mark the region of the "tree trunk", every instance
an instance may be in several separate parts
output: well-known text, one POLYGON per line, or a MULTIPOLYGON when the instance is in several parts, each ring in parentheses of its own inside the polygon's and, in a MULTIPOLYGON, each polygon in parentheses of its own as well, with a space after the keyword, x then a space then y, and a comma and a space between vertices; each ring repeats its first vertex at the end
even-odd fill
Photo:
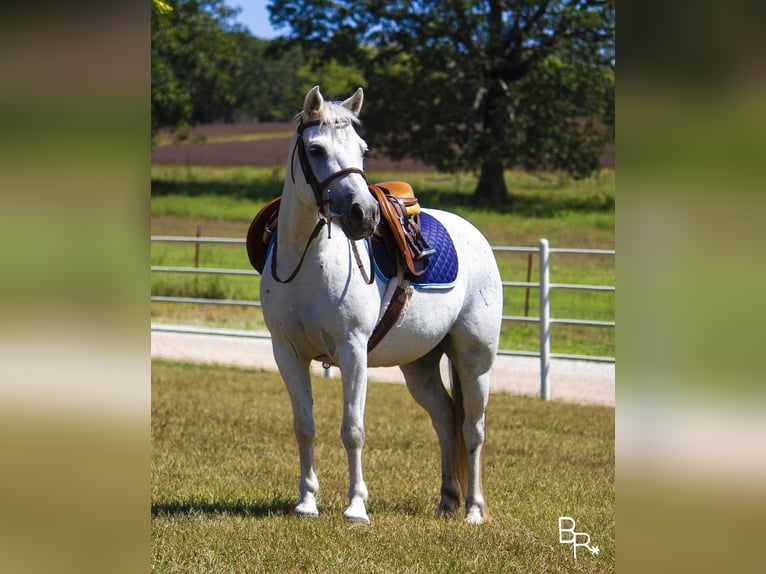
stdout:
POLYGON ((473 197, 479 202, 484 203, 506 203, 510 197, 504 180, 504 172, 502 163, 499 160, 489 159, 482 164, 480 178, 473 197))
MULTIPOLYGON (((485 154, 478 184, 473 197, 477 203, 505 203, 510 199, 504 179, 503 161, 507 159, 506 124, 508 120, 507 87, 503 81, 501 71, 495 66, 491 66, 485 73, 485 87, 487 88, 483 111, 483 126, 489 137, 484 148, 485 154)), ((491 0, 488 18, 489 32, 488 51, 491 61, 502 62, 504 57, 503 23, 502 19, 504 3, 497 0, 491 0)))

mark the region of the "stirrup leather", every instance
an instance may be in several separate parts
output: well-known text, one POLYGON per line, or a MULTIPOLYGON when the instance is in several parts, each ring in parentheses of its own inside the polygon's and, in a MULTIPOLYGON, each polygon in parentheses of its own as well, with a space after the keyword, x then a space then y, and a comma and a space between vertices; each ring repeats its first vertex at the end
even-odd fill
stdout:
POLYGON ((434 254, 435 250, 431 247, 421 233, 419 216, 420 212, 419 203, 410 185, 404 182, 385 182, 367 186, 378 202, 381 210, 381 222, 375 232, 382 237, 391 251, 400 253, 403 264, 411 274, 418 276, 423 273, 428 263, 429 256, 434 254), (391 242, 397 248, 392 249, 391 242))

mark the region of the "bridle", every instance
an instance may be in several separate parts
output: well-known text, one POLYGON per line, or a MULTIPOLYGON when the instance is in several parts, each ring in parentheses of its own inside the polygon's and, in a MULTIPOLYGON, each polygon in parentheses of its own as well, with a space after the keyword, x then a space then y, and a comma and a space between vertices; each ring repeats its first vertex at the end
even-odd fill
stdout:
MULTIPOLYGON (((320 125, 320 120, 305 122, 301 119, 297 129, 297 140, 291 155, 291 179, 295 185, 294 158, 297 150, 300 165, 303 175, 313 192, 319 211, 320 217, 312 232, 296 267, 290 276, 286 279, 281 279, 277 273, 277 235, 275 235, 271 265, 272 278, 279 283, 289 283, 295 278, 302 266, 310 244, 318 235, 324 225, 328 225, 328 239, 330 235, 330 219, 341 214, 333 213, 330 207, 330 194, 329 185, 339 177, 355 173, 360 175, 367 184, 366 175, 363 170, 354 167, 344 168, 335 172, 320 182, 311 167, 303 138, 303 133, 307 128, 320 125), (322 190, 327 190, 326 197, 322 190)), ((374 280, 374 258, 371 237, 366 238, 370 259, 370 275, 367 274, 358 252, 355 241, 351 241, 355 259, 364 279, 367 284, 371 284, 374 280)))
POLYGON ((307 129, 321 124, 320 120, 315 120, 304 123, 302 119, 297 129, 298 138, 292 153, 291 162, 291 175, 293 184, 295 183, 294 164, 294 157, 297 149, 301 169, 306 180, 309 184, 314 194, 320 213, 324 214, 326 205, 329 213, 329 185, 336 179, 342 176, 355 173, 359 175, 367 182, 366 175, 363 170, 354 167, 344 168, 335 172, 320 182, 317 178, 309 162, 308 156, 303 138, 303 132, 307 129), (323 190, 328 190, 327 198, 323 197, 323 190))

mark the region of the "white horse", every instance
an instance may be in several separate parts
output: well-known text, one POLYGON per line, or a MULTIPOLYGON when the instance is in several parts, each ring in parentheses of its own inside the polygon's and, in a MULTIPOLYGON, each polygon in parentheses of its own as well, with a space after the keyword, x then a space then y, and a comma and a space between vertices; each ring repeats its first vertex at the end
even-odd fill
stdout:
POLYGON ((487 240, 467 221, 444 211, 426 210, 446 227, 455 243, 459 262, 458 276, 452 288, 436 291, 413 289, 402 319, 368 355, 367 344, 379 317, 386 286, 365 280, 375 272, 356 252, 366 253, 364 239, 372 234, 379 218, 379 205, 368 190, 362 162, 367 146, 355 129, 364 98, 362 88, 342 103, 325 101, 317 86, 307 93, 296 133, 292 138, 274 245, 268 256, 261 281, 261 299, 264 318, 272 336, 273 352, 291 400, 300 461, 300 501, 294 511, 300 516, 316 516, 319 485, 314 466, 315 427, 309 366, 314 359, 340 367, 344 400, 340 433, 349 458, 349 507, 342 513, 349 521, 370 523, 365 505, 369 495, 362 473, 362 451, 365 439, 364 420, 368 367, 400 365, 413 398, 428 412, 440 443, 442 485, 437 513, 454 514, 465 496, 466 522, 482 523, 485 503, 481 485, 481 455, 485 432, 485 413, 489 395, 489 373, 497 350, 502 310, 502 284, 494 257, 487 240), (452 396, 446 391, 438 365, 445 352, 451 363, 452 396))

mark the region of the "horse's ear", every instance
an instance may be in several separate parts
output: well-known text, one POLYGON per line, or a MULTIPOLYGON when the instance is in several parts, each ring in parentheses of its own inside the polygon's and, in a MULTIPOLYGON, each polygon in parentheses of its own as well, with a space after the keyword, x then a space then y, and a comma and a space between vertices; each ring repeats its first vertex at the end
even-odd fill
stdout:
POLYGON ((305 120, 319 115, 324 104, 324 100, 318 85, 315 85, 308 93, 305 99, 303 109, 303 116, 305 120))
POLYGON ((342 106, 352 111, 355 116, 358 116, 362 108, 364 97, 363 90, 360 86, 355 93, 350 97, 341 103, 341 107, 342 106))

